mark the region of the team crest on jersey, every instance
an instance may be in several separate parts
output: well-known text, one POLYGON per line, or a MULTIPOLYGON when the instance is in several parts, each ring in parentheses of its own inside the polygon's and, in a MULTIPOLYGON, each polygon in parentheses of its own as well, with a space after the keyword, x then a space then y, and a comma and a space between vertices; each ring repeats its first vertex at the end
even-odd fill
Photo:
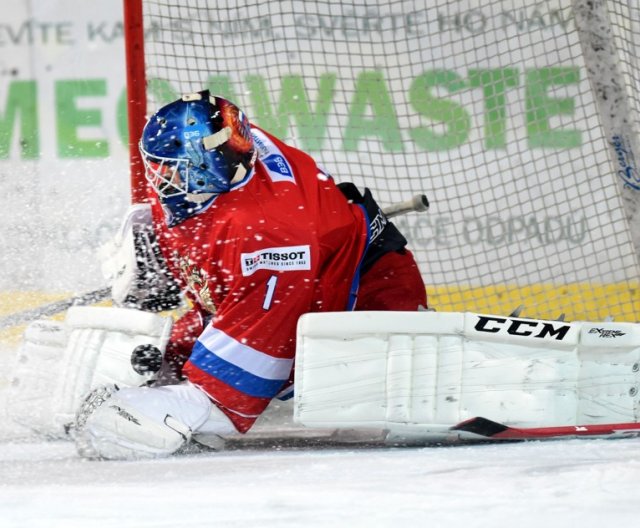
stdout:
POLYGON ((196 296, 203 307, 213 315, 216 311, 216 307, 211 298, 210 284, 207 274, 196 266, 190 259, 184 257, 180 257, 179 264, 181 272, 190 289, 196 296))
POLYGON ((310 245, 295 246, 266 248, 250 253, 241 253, 241 267, 243 276, 249 276, 258 270, 263 269, 278 271, 311 270, 310 245))

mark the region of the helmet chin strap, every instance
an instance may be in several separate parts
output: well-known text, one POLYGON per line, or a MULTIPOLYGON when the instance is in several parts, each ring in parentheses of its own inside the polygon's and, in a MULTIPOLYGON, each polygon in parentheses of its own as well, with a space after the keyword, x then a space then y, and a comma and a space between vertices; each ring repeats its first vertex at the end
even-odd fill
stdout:
MULTIPOLYGON (((247 169, 243 164, 239 163, 237 167, 236 171, 233 177, 230 182, 232 184, 238 183, 245 177, 247 173, 247 169)), ((252 168, 255 164, 257 157, 257 150, 254 150, 250 164, 252 168)))
POLYGON ((245 176, 247 172, 246 168, 241 164, 238 164, 236 171, 233 177, 229 183, 234 184, 240 182, 245 176))
MULTIPOLYGON (((227 142, 230 138, 232 134, 231 128, 227 126, 220 130, 214 134, 207 136, 202 139, 202 144, 207 151, 211 151, 227 142)), ((247 175, 247 169, 242 164, 238 164, 235 173, 230 182, 231 185, 239 182, 247 175)))
POLYGON ((194 203, 200 204, 205 202, 210 199, 216 195, 216 193, 186 193, 186 199, 194 203))

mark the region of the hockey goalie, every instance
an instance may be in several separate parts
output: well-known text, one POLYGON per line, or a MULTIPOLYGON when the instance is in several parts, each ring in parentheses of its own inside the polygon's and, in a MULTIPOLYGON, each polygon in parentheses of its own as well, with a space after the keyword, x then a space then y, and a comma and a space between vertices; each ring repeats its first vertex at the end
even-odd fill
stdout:
POLYGON ((91 390, 71 431, 83 455, 110 458, 165 454, 177 450, 194 432, 218 446, 217 437, 248 432, 272 400, 292 395, 297 320, 302 313, 360 309, 413 310, 426 305, 425 286, 405 239, 381 211, 368 190, 361 194, 353 185, 337 184, 308 156, 249 123, 245 115, 233 103, 205 92, 187 95, 160 109, 147 122, 139 145, 148 181, 149 203, 134 206, 124 223, 106 267, 113 278, 112 296, 117 308, 73 308, 61 330, 45 325, 32 327, 31 342, 45 346, 48 336, 61 335, 65 367, 58 376, 61 387, 55 386, 53 404, 65 406, 44 414, 56 416, 57 429, 68 423, 81 394, 91 390), (128 359, 135 348, 135 370, 119 381, 114 373, 121 363, 131 372, 128 359), (182 312, 174 323, 163 314, 172 309, 182 312), (180 307, 180 292, 186 292, 189 308, 180 307), (160 371, 151 375, 160 358, 160 371))
POLYGON ((268 414, 276 401, 293 397, 294 421, 311 429, 379 431, 386 441, 406 443, 464 439, 541 437, 568 434, 630 434, 637 431, 640 351, 637 325, 569 323, 475 314, 429 312, 424 283, 406 241, 366 189, 362 194, 351 184, 337 184, 308 156, 253 125, 233 103, 204 91, 186 96, 160 109, 147 123, 139 145, 150 189, 149 203, 133 206, 116 240, 106 267, 112 279, 114 308, 72 308, 64 324, 38 323, 28 330, 14 398, 21 419, 44 434, 73 436, 81 457, 115 459, 169 456, 195 441, 220 450, 227 438, 252 433, 257 421, 268 414))

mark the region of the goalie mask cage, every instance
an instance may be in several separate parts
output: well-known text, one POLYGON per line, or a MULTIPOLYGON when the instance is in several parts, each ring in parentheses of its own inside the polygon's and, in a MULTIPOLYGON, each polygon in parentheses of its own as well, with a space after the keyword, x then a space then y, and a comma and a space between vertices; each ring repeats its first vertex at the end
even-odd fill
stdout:
MULTIPOLYGON (((630 1, 444 0, 429 3, 404 0, 213 1, 124 0, 131 134, 138 138, 145 111, 205 87, 237 103, 256 124, 314 156, 338 180, 370 187, 381 204, 390 204, 424 192, 432 204, 428 214, 411 213, 395 220, 409 240, 426 282, 431 305, 440 311, 473 311, 506 314, 524 304, 523 316, 547 318, 637 320, 640 309, 638 287, 639 269, 634 237, 638 178, 633 155, 636 142, 639 79, 640 7, 630 1)), ((134 168, 134 199, 141 172, 134 168)))

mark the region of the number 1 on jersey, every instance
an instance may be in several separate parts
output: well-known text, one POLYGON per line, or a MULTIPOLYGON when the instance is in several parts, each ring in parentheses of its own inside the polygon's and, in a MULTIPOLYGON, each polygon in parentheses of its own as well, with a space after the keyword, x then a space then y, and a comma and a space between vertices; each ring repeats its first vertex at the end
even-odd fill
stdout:
POLYGON ((265 310, 269 310, 272 303, 276 285, 278 278, 276 275, 272 275, 267 282, 266 287, 266 292, 262 307, 265 310))

